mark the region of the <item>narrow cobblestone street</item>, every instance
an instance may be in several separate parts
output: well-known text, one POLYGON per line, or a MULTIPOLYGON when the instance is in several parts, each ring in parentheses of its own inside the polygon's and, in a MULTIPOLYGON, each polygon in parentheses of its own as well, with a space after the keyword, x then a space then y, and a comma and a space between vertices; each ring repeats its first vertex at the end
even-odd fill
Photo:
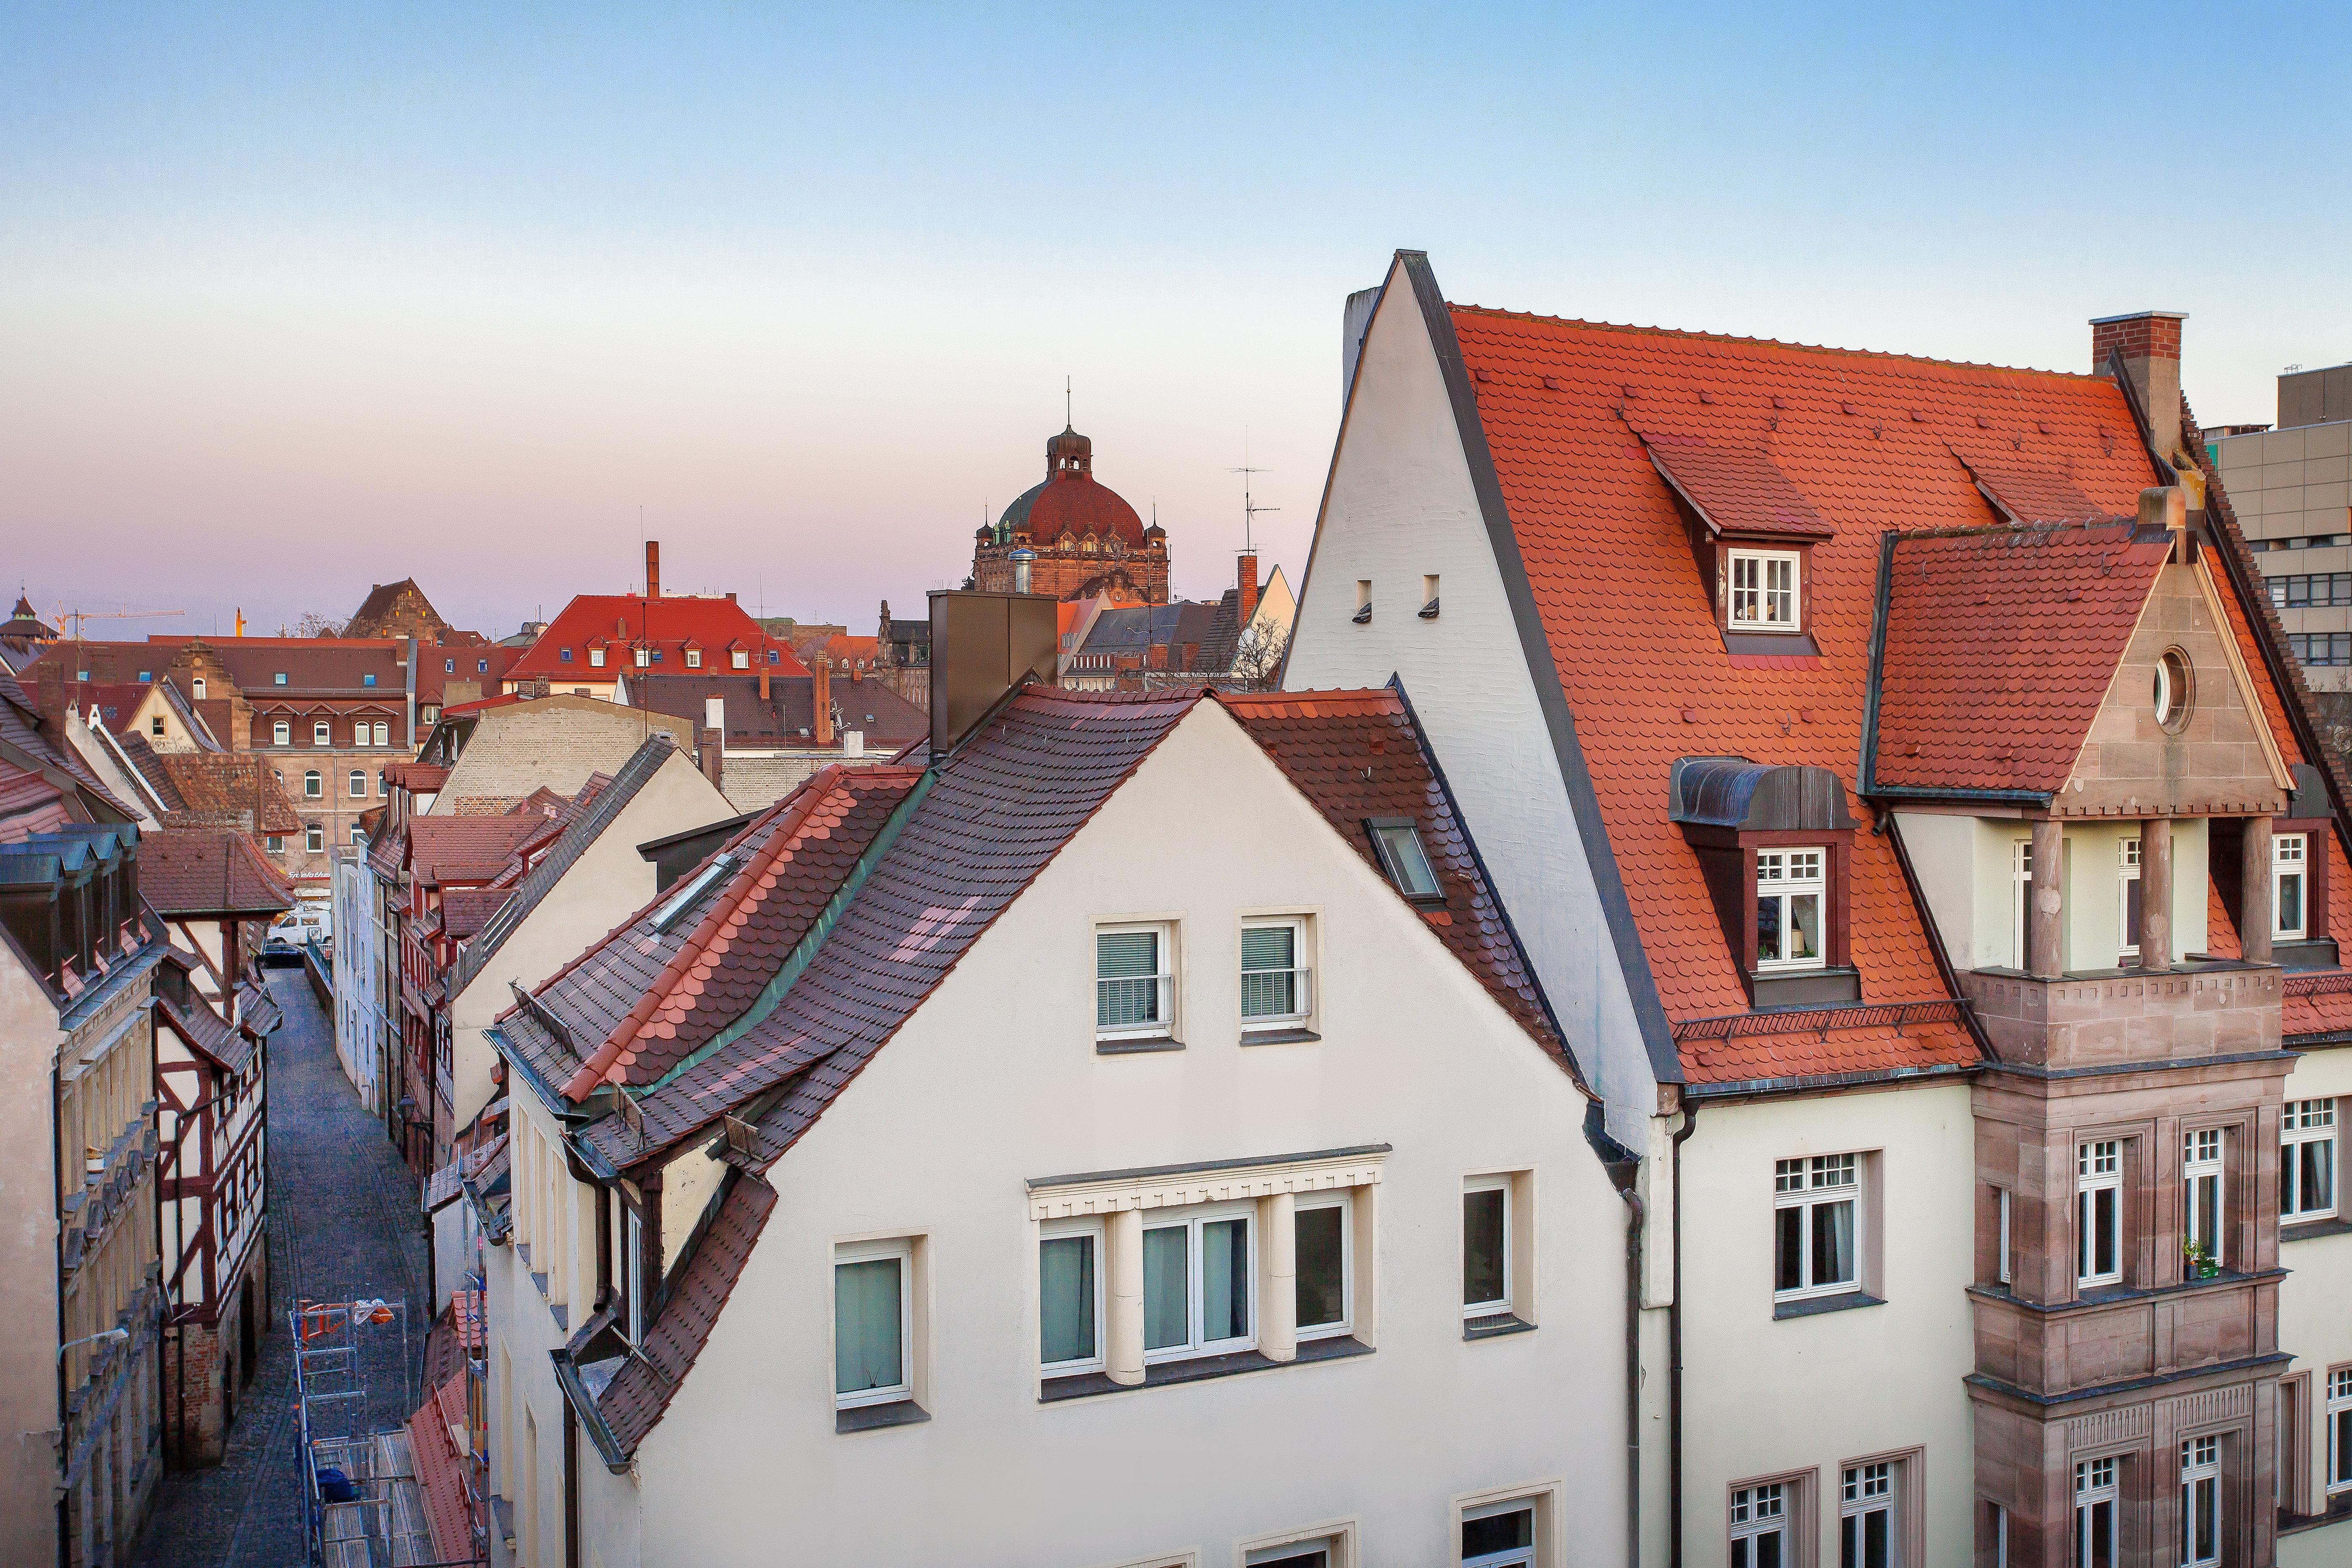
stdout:
MULTIPOLYGON (((293 1348, 286 1317, 297 1297, 327 1301, 375 1296, 410 1302, 410 1384, 422 1354, 428 1263, 416 1209, 416 1184, 343 1073, 333 1048, 329 1019, 299 968, 271 971, 270 987, 287 1019, 268 1046, 270 1322, 258 1373, 238 1411, 226 1461, 217 1468, 167 1476, 137 1562, 153 1568, 284 1568, 305 1561, 302 1486, 294 1405, 293 1348)), ((370 1381, 369 1423, 379 1426, 404 1415, 396 1363, 378 1360, 370 1381)))

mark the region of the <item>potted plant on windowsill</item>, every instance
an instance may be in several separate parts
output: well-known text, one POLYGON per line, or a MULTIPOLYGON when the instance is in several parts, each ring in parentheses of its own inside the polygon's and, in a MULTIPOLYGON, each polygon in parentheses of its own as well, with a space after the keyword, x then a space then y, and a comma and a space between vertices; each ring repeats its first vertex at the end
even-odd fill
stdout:
POLYGON ((2216 1277, 2221 1270, 2221 1266, 2211 1248, 2195 1239, 2184 1242, 2183 1251, 2184 1264, 2184 1278, 2190 1279, 2207 1279, 2216 1277))

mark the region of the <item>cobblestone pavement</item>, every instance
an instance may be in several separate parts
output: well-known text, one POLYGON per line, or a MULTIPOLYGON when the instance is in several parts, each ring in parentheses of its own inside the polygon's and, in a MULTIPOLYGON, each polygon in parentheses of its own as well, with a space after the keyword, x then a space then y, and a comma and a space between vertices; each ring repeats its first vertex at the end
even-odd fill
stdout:
POLYGON ((397 1331, 379 1333, 367 1369, 370 1427, 399 1420, 421 1364, 428 1262, 417 1209, 417 1185, 385 1136, 382 1122, 364 1110, 335 1056, 328 1017, 300 968, 269 971, 269 986, 287 1020, 268 1042, 268 1230, 271 1332, 265 1338, 259 1371, 238 1407, 226 1459, 215 1468, 168 1475, 136 1560, 141 1568, 288 1568, 306 1561, 301 1470, 293 1404, 292 1337, 286 1325, 294 1300, 405 1299, 412 1308, 404 1379, 397 1331))

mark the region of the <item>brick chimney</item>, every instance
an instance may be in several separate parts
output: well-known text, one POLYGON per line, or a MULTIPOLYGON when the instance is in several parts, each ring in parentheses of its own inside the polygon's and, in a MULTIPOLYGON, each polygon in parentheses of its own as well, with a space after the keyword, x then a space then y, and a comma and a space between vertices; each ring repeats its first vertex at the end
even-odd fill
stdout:
POLYGON ((764 704, 771 700, 770 679, 770 667, 766 660, 764 647, 754 647, 752 656, 761 661, 759 665, 759 680, 758 689, 760 700, 764 704))
POLYGON ((830 746, 834 742, 830 693, 830 666, 824 659, 818 659, 812 667, 813 711, 812 732, 814 743, 820 747, 830 746))
POLYGON ((1256 556, 1254 552, 1244 552, 1239 556, 1237 569, 1237 584, 1239 594, 1239 629, 1245 629, 1250 623, 1258 602, 1260 590, 1256 556))
POLYGON ((648 599, 657 599, 662 596, 660 582, 659 550, 658 542, 650 541, 646 543, 646 590, 645 596, 648 599))
POLYGON ((2169 461, 2180 445, 2180 359, 2184 312, 2150 310, 2092 320, 2092 374, 2109 374, 2112 361, 2118 361, 2149 425, 2150 443, 2159 456, 2169 461))

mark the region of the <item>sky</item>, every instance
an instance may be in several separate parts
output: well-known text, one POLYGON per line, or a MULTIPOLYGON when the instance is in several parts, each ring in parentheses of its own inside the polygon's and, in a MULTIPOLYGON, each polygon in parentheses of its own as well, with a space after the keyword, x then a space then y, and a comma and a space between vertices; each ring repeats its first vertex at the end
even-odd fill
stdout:
POLYGON ((1425 249, 1449 299, 1553 314, 2074 371, 2088 369, 2088 318, 2148 308, 2187 310, 2183 382, 2206 424, 2271 421, 2278 372, 2352 359, 2352 142, 2344 131, 2352 6, 49 6, 18 2, 0 16, 0 567, 43 610, 179 610, 178 616, 88 621, 86 636, 276 629, 309 612, 347 616, 374 583, 413 575, 452 623, 501 636, 580 593, 628 591, 655 537, 670 591, 734 591, 751 608, 869 631, 884 598, 903 616, 964 576, 977 523, 1039 479, 1068 381, 1100 479, 1168 528, 1178 595, 1212 597, 1230 583, 1243 532, 1241 466, 1255 466, 1259 547, 1298 580, 1339 414, 1341 309, 1402 247, 1425 249))

